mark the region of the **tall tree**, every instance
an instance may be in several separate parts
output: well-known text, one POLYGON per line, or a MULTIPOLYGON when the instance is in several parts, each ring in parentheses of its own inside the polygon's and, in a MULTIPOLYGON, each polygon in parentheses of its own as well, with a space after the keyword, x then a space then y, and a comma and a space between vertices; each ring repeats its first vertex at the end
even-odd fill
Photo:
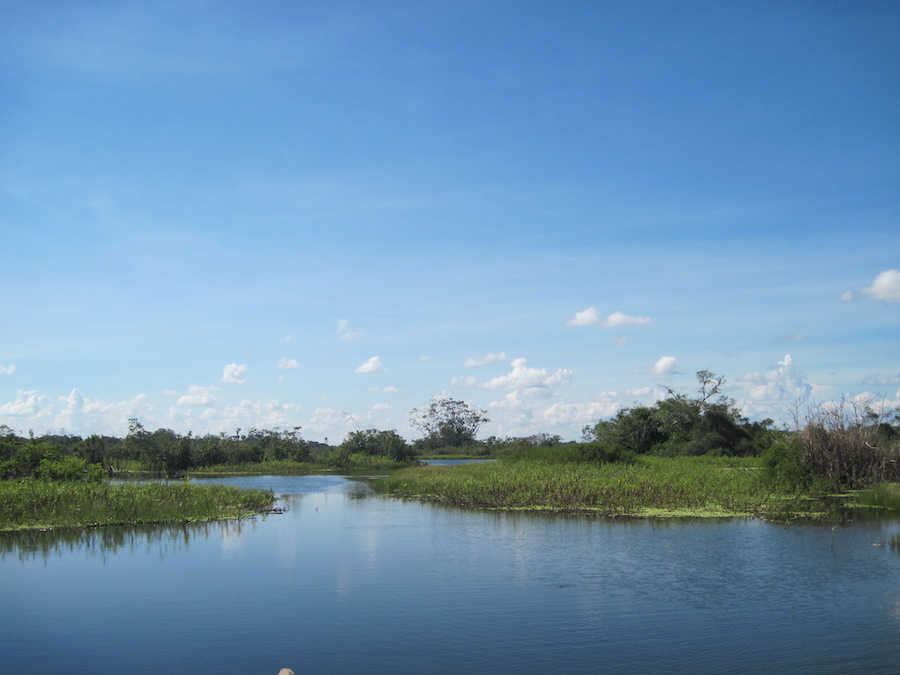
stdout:
POLYGON ((475 408, 463 401, 449 398, 433 398, 426 407, 412 409, 410 413, 410 424, 424 434, 426 443, 433 447, 460 447, 473 444, 476 439, 477 431, 482 424, 490 421, 485 410, 475 408))

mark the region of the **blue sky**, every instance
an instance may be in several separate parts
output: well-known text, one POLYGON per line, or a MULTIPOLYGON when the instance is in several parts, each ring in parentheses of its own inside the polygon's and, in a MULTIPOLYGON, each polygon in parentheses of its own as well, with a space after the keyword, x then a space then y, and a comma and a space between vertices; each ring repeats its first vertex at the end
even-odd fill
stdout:
POLYGON ((900 399, 900 9, 896 2, 449 2, 3 1, 0 49, 0 422, 17 431, 125 434, 129 417, 183 433, 302 426, 304 437, 336 443, 355 428, 395 429, 413 439, 407 413, 436 396, 452 396, 489 410, 482 436, 550 433, 577 440, 581 428, 634 403, 652 403, 669 388, 690 393, 701 368, 720 373, 745 415, 789 422, 791 409, 867 395, 897 407, 900 399))

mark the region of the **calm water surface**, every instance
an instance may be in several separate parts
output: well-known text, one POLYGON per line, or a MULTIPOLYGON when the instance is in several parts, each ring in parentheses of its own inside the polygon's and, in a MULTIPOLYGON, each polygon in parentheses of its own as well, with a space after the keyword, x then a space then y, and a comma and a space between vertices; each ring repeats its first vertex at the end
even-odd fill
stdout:
POLYGON ((274 488, 288 512, 246 521, 168 528, 107 529, 63 535, 46 533, 0 537, 0 673, 229 673, 275 675, 285 665, 300 673, 829 673, 896 673, 900 667, 900 555, 881 543, 900 528, 898 523, 869 523, 843 527, 785 526, 747 520, 657 522, 463 511, 371 496, 364 485, 333 476, 219 478, 217 482, 274 488))

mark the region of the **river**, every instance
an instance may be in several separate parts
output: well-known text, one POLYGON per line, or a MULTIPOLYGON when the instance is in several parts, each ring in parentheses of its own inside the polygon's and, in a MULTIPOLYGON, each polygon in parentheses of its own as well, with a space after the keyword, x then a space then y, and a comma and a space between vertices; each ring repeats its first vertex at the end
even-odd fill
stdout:
POLYGON ((900 527, 896 522, 857 523, 849 526, 783 525, 743 519, 661 521, 469 511, 374 496, 363 483, 335 476, 218 478, 228 484, 274 488, 287 512, 247 520, 173 527, 111 528, 67 533, 0 535, 0 673, 222 673, 274 675, 284 666, 302 673, 896 673, 900 662, 900 554, 884 544, 900 527))

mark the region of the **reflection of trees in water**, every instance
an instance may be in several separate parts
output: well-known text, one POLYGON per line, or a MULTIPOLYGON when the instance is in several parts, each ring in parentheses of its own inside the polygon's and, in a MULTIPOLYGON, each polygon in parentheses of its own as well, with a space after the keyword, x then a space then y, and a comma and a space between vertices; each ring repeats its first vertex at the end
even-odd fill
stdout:
POLYGON ((241 537, 245 527, 255 527, 253 520, 229 520, 210 522, 193 522, 171 525, 110 526, 95 528, 62 528, 50 530, 30 530, 0 534, 0 560, 14 555, 21 561, 40 559, 46 560, 59 554, 83 551, 87 557, 107 557, 124 550, 132 553, 142 549, 146 552, 157 551, 160 557, 165 557, 168 553, 188 550, 193 539, 204 539, 216 534, 224 537, 241 537))

